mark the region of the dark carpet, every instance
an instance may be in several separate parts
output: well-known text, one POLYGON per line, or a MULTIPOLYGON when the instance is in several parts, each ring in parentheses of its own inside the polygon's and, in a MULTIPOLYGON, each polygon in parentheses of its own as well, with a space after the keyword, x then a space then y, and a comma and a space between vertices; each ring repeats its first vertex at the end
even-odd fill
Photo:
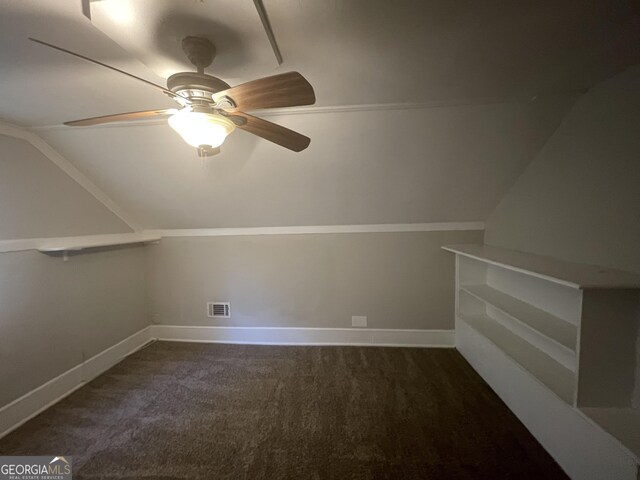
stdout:
POLYGON ((158 342, 130 357, 0 441, 1 455, 73 455, 74 479, 510 479, 567 479, 552 459, 456 350, 354 347, 296 347, 201 344, 158 342))

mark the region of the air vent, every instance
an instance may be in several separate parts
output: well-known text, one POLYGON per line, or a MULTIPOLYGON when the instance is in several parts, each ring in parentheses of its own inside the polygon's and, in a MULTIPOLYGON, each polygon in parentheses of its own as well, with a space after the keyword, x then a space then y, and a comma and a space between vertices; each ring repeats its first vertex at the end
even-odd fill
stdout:
POLYGON ((230 307, 230 302, 207 302, 207 316, 210 318, 231 318, 230 307))

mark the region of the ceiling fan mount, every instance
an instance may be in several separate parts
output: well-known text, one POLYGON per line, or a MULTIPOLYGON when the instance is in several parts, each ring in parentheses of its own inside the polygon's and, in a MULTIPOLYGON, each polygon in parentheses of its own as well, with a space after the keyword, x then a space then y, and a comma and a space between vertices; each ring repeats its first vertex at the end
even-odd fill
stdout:
POLYGON ((210 65, 215 57, 216 53, 216 48, 214 44, 204 37, 192 36, 186 36, 181 42, 183 50, 191 62, 197 69, 198 73, 204 73, 204 69, 210 65))
POLYGON ((104 63, 34 38, 29 38, 34 42, 88 61, 142 82, 159 90, 170 97, 180 105, 180 109, 161 109, 122 113, 89 118, 64 123, 69 126, 87 126, 107 123, 166 117, 170 126, 189 144, 197 149, 199 156, 210 156, 218 153, 224 140, 236 127, 296 152, 302 151, 309 146, 310 138, 279 125, 248 114, 242 111, 308 105, 315 103, 315 95, 312 87, 304 77, 296 72, 283 73, 251 81, 232 87, 222 80, 204 73, 204 69, 212 63, 216 52, 215 46, 204 37, 189 36, 182 39, 182 48, 191 62, 196 68, 197 72, 179 72, 167 78, 167 88, 104 63))
POLYGON ((198 72, 181 72, 171 75, 167 80, 167 88, 173 92, 185 97, 190 100, 203 99, 210 101, 214 101, 212 95, 218 92, 229 89, 230 85, 218 78, 204 73, 204 69, 210 65, 215 57, 216 51, 215 45, 204 37, 188 36, 182 40, 182 48, 189 60, 196 68, 198 72))

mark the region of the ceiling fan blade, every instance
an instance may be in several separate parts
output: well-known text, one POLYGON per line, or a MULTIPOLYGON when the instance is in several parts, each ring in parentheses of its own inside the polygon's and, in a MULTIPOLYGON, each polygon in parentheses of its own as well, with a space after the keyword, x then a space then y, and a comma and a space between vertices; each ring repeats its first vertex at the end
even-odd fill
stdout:
POLYGON ((237 109, 247 110, 310 105, 315 103, 315 94, 313 88, 305 78, 297 72, 290 72, 251 81, 214 94, 213 97, 216 101, 223 96, 230 97, 236 105, 237 109))
POLYGON ((230 117, 241 117, 245 123, 236 127, 253 134, 296 152, 300 152, 308 147, 311 141, 308 137, 282 126, 242 112, 234 112, 230 117))
POLYGON ((86 126, 102 124, 114 122, 119 122, 137 120, 146 119, 154 117, 162 117, 171 115, 177 112, 177 109, 163 109, 159 110, 153 110, 132 112, 109 115, 88 118, 74 121, 66 122, 63 124, 70 126, 86 126))
POLYGON ((74 56, 84 60, 104 67, 140 81, 161 90, 164 93, 172 97, 181 97, 173 92, 159 85, 124 71, 101 62, 52 44, 33 38, 29 37, 29 40, 74 56))

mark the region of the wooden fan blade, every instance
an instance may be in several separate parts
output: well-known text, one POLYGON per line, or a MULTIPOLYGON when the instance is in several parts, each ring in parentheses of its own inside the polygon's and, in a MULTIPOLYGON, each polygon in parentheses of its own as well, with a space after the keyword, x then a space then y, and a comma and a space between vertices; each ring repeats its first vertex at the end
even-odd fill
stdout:
POLYGON ((57 46, 34 38, 27 37, 32 41, 79 58, 84 60, 104 67, 145 83, 146 84, 161 90, 164 93, 172 97, 180 97, 177 94, 161 86, 147 80, 101 62, 57 46))
POLYGON ((164 110, 153 110, 132 112, 109 115, 88 118, 74 121, 66 122, 63 124, 70 126, 87 126, 115 122, 119 122, 137 120, 146 119, 154 117, 160 117, 172 115, 178 111, 175 109, 166 109, 164 110))
POLYGON ((246 122, 242 125, 237 125, 237 127, 248 132, 270 141, 293 151, 299 152, 307 148, 311 142, 310 138, 282 126, 242 112, 235 112, 229 117, 241 117, 246 122))
POLYGON ((315 103, 315 94, 313 88, 305 78, 297 72, 290 72, 251 81, 214 94, 213 97, 216 101, 223 96, 228 96, 234 101, 237 109, 247 110, 308 105, 315 103))

